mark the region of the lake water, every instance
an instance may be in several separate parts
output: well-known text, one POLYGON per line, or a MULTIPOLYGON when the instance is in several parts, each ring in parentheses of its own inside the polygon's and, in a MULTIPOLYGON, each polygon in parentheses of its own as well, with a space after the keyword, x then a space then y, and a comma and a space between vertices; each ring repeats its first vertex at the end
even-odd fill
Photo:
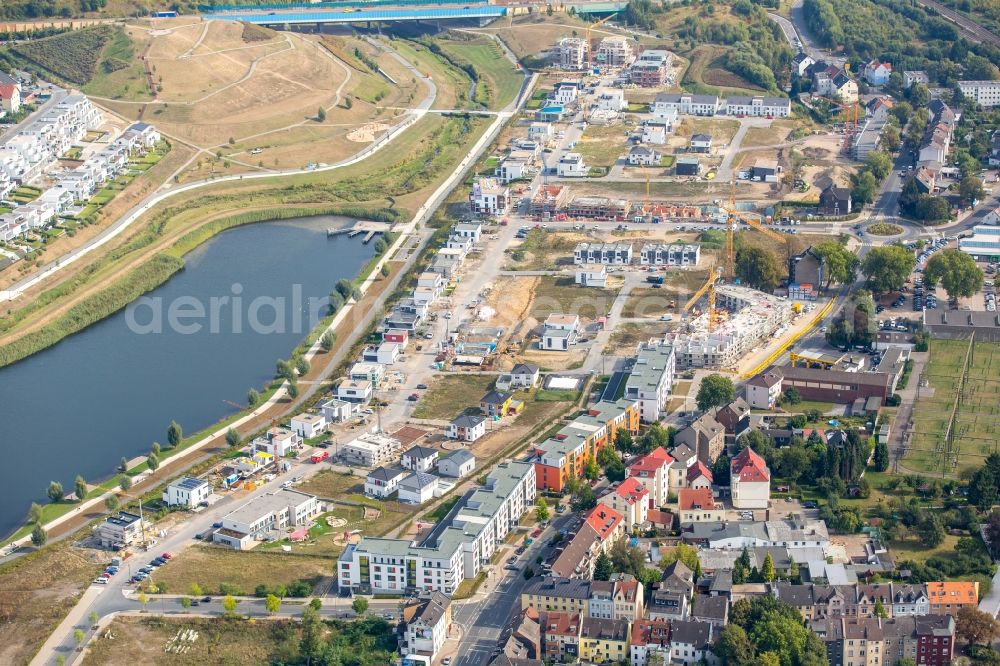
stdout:
POLYGON ((153 441, 165 442, 167 425, 175 419, 187 433, 194 433, 237 411, 229 402, 245 404, 248 388, 262 389, 274 375, 275 361, 286 357, 310 330, 310 310, 319 311, 338 279, 353 279, 374 253, 373 243, 364 246, 360 237, 326 236, 326 229, 346 222, 341 218, 322 216, 242 226, 223 232, 187 255, 185 269, 128 308, 17 364, 0 369, 0 414, 3 418, 0 442, 0 535, 19 527, 31 501, 43 502, 49 481, 58 479, 69 493, 77 473, 92 481, 112 475, 122 456, 129 458, 147 453, 153 441))

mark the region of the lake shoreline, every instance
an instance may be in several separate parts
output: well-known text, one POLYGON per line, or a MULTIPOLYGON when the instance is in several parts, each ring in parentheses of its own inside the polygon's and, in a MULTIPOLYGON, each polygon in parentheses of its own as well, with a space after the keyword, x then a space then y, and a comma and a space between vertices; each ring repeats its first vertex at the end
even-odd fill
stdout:
MULTIPOLYGON (((305 219, 329 216, 350 217, 342 206, 318 209, 292 208, 268 208, 209 221, 176 240, 168 249, 156 254, 150 262, 131 271, 85 299, 59 318, 36 331, 30 331, 10 342, 0 346, 0 369, 13 365, 49 348, 121 311, 142 296, 164 285, 185 267, 184 257, 224 231, 246 225, 280 221, 297 218, 305 219)), ((344 225, 350 223, 346 219, 340 223, 344 225)), ((352 208, 351 213, 361 212, 352 208)))

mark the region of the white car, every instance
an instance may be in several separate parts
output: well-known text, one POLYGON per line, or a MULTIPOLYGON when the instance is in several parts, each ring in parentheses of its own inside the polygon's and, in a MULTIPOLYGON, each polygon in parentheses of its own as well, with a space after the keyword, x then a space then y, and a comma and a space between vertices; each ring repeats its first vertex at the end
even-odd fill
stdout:
POLYGON ((827 326, 823 326, 822 328, 821 326, 820 332, 825 334, 827 332, 828 328, 827 326))

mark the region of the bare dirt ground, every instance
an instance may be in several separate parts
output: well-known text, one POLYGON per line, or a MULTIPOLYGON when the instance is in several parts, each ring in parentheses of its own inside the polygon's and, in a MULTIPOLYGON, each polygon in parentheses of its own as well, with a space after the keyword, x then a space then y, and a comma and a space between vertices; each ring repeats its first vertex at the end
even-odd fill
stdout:
POLYGON ((349 141, 362 142, 366 143, 374 141, 377 136, 390 128, 390 126, 383 123, 369 123, 359 128, 349 131, 346 136, 349 141))

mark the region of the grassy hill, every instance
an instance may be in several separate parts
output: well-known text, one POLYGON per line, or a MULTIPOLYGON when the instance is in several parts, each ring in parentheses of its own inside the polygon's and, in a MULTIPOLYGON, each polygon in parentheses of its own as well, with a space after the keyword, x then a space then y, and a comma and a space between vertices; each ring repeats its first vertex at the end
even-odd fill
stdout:
MULTIPOLYGON (((102 25, 57 35, 38 40, 18 44, 10 48, 6 56, 16 64, 39 73, 46 78, 51 78, 77 85, 84 85, 93 78, 106 47, 122 29, 106 25, 102 25)), ((127 62, 120 57, 107 61, 107 66, 113 68, 121 63, 127 66, 127 62)))

